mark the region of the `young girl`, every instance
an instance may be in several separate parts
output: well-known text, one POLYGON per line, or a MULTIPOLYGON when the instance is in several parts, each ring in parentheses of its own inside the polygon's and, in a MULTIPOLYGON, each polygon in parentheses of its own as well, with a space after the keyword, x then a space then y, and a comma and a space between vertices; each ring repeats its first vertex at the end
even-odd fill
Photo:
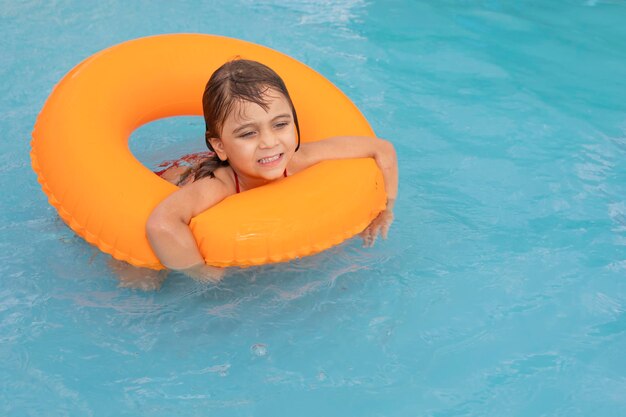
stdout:
POLYGON ((255 188, 297 173, 321 161, 332 159, 373 157, 382 171, 388 199, 387 206, 361 235, 366 246, 371 246, 380 232, 385 239, 393 218, 393 209, 398 187, 398 172, 395 151, 392 143, 376 138, 342 136, 309 143, 301 143, 296 111, 283 81, 273 70, 259 62, 239 59, 226 63, 213 73, 207 84, 203 97, 203 108, 206 127, 205 139, 212 156, 194 166, 163 173, 165 178, 182 187, 162 201, 150 215, 146 228, 148 240, 163 265, 174 270, 179 270, 197 279, 217 281, 222 277, 222 269, 205 265, 188 224, 192 218, 230 195, 255 188))

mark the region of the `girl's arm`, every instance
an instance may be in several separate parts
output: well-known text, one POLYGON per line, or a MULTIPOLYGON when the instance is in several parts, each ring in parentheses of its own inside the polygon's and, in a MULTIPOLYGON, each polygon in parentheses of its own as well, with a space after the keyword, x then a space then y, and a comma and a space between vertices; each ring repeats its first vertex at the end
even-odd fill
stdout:
POLYGON ((372 246, 380 232, 385 239, 393 219, 393 209, 398 191, 398 167, 395 149, 391 143, 382 139, 369 137, 339 136, 324 140, 308 143, 302 143, 299 151, 294 155, 292 172, 298 172, 324 160, 369 157, 373 158, 382 172, 387 196, 387 206, 370 224, 361 234, 365 246, 372 246))
POLYGON ((203 258, 189 227, 189 223, 193 217, 219 202, 229 195, 229 190, 225 183, 219 178, 203 178, 184 187, 173 193, 156 206, 146 224, 146 233, 150 244, 156 255, 163 265, 170 269, 181 270, 196 278, 207 274, 203 258))

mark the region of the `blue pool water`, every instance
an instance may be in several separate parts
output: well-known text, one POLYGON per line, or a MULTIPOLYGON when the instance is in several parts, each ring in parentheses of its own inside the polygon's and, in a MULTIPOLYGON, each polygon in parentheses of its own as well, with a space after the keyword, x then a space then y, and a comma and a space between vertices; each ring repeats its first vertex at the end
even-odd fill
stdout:
MULTIPOLYGON (((51 2, 0 2, 0 184, 0 415, 5 416, 561 416, 626 416, 626 26, 626 2, 614 0, 438 1, 340 1, 122 2, 63 1, 51 2), (379 135, 393 141, 399 154, 401 185, 390 239, 366 250, 355 239, 319 255, 290 263, 232 271, 220 286, 206 286, 174 274, 155 292, 122 288, 108 258, 74 235, 58 218, 40 189, 29 163, 30 131, 54 84, 79 61, 101 49, 132 38, 168 32, 216 33, 264 44, 293 56, 327 76, 359 106, 379 135)), ((148 166, 202 148, 202 123, 195 118, 176 118, 147 125, 134 133, 130 148, 148 166)))

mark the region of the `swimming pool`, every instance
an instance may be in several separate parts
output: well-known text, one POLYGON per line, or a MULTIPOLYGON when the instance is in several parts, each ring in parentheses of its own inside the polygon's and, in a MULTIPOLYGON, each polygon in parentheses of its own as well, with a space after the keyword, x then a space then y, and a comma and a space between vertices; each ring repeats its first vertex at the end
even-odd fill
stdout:
MULTIPOLYGON (((379 416, 623 416, 626 412, 626 198, 626 51, 625 2, 577 0, 507 2, 497 1, 257 1, 235 0, 227 6, 220 2, 177 2, 170 5, 141 2, 28 2, 0 5, 0 106, 2 191, 0 234, 0 414, 11 416, 191 415, 250 416, 280 415, 379 416), (172 275, 156 293, 120 288, 109 259, 75 236, 57 217, 38 186, 28 158, 30 130, 53 85, 75 64, 98 50, 131 38, 169 32, 215 33, 264 44, 299 59, 332 80, 360 107, 378 134, 396 143, 402 182, 390 239, 364 250, 356 239, 316 256, 290 263, 233 271, 217 288, 172 275)), ((174 118, 144 126, 134 133, 131 148, 147 166, 202 147, 202 122, 194 118, 174 118)))

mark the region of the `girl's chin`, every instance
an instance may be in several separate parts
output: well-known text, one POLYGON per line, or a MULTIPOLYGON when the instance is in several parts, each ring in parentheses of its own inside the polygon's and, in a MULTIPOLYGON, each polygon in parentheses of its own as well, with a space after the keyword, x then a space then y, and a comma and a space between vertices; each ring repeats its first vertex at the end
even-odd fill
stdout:
POLYGON ((260 177, 269 182, 272 182, 280 179, 284 177, 283 172, 285 171, 281 169, 280 172, 277 168, 276 172, 265 172, 260 175, 260 177))
POLYGON ((279 166, 271 170, 267 169, 257 169, 247 174, 243 173, 240 174, 255 182, 265 183, 269 183, 280 179, 284 177, 284 168, 279 166))

